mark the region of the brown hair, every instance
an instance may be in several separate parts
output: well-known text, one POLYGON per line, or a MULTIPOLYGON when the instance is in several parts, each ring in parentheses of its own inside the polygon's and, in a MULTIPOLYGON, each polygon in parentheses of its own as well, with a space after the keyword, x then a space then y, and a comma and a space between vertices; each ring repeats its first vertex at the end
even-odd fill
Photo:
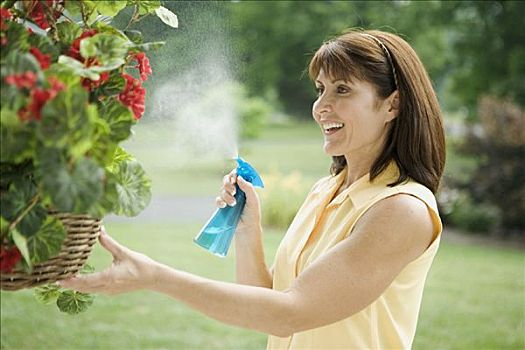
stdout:
MULTIPOLYGON (((399 114, 391 123, 383 150, 371 166, 370 173, 371 181, 383 171, 393 159, 401 172, 399 178, 388 186, 395 186, 411 178, 427 187, 435 193, 438 188, 445 164, 445 141, 441 113, 437 98, 426 70, 415 52, 406 41, 394 34, 381 31, 362 31, 352 30, 324 43, 314 55, 309 64, 309 75, 312 80, 316 79, 321 69, 332 78, 349 80, 356 79, 374 84, 378 96, 383 99, 388 97, 397 89, 399 93, 399 114)), ((331 168, 331 174, 338 174, 347 165, 344 156, 334 156, 331 168)))

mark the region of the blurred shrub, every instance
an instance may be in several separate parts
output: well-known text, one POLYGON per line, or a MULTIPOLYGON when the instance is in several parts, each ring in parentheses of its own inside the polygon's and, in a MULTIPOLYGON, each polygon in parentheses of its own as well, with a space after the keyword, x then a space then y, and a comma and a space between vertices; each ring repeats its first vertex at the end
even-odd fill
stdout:
POLYGON ((299 172, 293 172, 287 175, 284 175, 276 171, 262 176, 265 182, 265 190, 261 192, 262 206, 262 217, 264 225, 278 228, 285 229, 289 226, 298 210, 302 204, 309 190, 310 184, 307 183, 299 172))
POLYGON ((268 121, 268 117, 272 112, 272 106, 260 97, 250 97, 242 96, 238 102, 238 107, 239 117, 241 124, 241 137, 249 139, 258 138, 268 121))
MULTIPOLYGON (((461 153, 479 158, 478 167, 469 180, 458 184, 458 188, 465 190, 470 200, 463 199, 458 204, 456 209, 460 211, 470 206, 469 212, 473 216, 478 216, 478 221, 492 220, 488 218, 482 220, 483 208, 495 206, 499 212, 499 229, 506 234, 514 233, 520 235, 525 235, 525 112, 514 103, 497 99, 492 97, 485 97, 480 100, 478 108, 479 118, 479 123, 473 126, 459 149, 461 153)), ((461 217, 466 214, 452 214, 461 217)))
POLYGON ((244 85, 235 81, 228 81, 214 87, 214 89, 219 91, 224 98, 229 98, 232 96, 233 107, 234 111, 238 116, 240 137, 247 139, 251 139, 258 138, 268 122, 270 114, 273 113, 273 109, 270 104, 265 99, 258 97, 253 97, 249 96, 244 85))
POLYGON ((476 233, 490 233, 497 225, 501 214, 498 208, 492 205, 481 203, 474 203, 469 195, 466 191, 460 191, 456 189, 451 189, 443 186, 440 191, 439 195, 440 211, 446 224, 450 224, 465 231, 476 233))

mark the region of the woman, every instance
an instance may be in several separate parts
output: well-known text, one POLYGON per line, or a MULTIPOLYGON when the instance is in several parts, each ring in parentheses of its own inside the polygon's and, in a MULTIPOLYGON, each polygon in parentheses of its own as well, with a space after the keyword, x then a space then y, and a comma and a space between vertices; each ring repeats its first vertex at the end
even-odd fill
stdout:
POLYGON ((238 284, 215 281, 170 268, 122 246, 103 233, 100 238, 101 244, 114 255, 114 264, 106 271, 63 281, 63 286, 83 291, 113 294, 142 289, 147 289, 164 293, 222 322, 269 333, 268 349, 389 348, 410 348, 414 337, 425 279, 438 247, 442 228, 434 196, 444 168, 445 150, 442 122, 437 99, 427 74, 413 49, 398 36, 380 31, 350 31, 322 45, 311 60, 308 70, 319 94, 313 106, 313 116, 324 136, 324 151, 334 159, 330 175, 315 184, 280 244, 272 270, 264 263, 259 199, 252 186, 233 172, 225 176, 217 206, 234 205, 235 182, 247 194, 246 206, 235 236, 238 284))

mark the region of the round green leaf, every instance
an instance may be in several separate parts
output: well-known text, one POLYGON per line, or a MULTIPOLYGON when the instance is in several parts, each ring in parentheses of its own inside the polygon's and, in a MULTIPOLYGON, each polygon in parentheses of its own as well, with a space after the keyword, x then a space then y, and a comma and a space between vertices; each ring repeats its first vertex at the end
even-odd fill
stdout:
POLYGON ((45 222, 36 234, 28 238, 27 244, 32 264, 43 262, 57 255, 60 251, 63 242, 66 236, 66 232, 60 220, 52 216, 48 216, 45 222))
POLYGON ((55 302, 61 293, 60 291, 60 287, 56 284, 49 284, 35 288, 34 293, 35 298, 41 303, 47 305, 51 304, 51 303, 55 302))
POLYGON ((67 291, 61 292, 57 300, 57 305, 60 311, 73 315, 75 315, 84 311, 92 304, 94 299, 92 295, 87 294, 70 290, 65 290, 67 291))
POLYGON ((38 175, 42 182, 44 190, 51 198, 53 203, 59 211, 69 212, 84 213, 88 211, 93 204, 98 201, 102 194, 103 190, 103 182, 104 170, 100 167, 92 160, 88 158, 81 158, 76 163, 71 165, 66 163, 64 156, 60 150, 54 149, 42 149, 38 155, 38 166, 37 164, 38 175))
POLYGON ((136 216, 148 205, 151 199, 151 182, 140 164, 135 160, 127 160, 119 163, 114 174, 117 182, 116 188, 118 196, 118 200, 115 211, 117 215, 136 216))

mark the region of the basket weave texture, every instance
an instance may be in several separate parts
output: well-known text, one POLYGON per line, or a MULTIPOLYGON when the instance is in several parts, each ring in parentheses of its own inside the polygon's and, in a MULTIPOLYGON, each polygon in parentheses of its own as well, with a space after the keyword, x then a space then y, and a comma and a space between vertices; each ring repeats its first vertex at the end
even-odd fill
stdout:
POLYGON ((34 287, 43 284, 51 283, 63 279, 74 276, 85 264, 100 233, 101 225, 101 220, 86 215, 65 213, 49 212, 62 222, 67 234, 60 251, 58 255, 42 263, 35 264, 31 273, 27 273, 21 270, 15 270, 10 273, 1 273, 1 289, 11 291, 34 287))

